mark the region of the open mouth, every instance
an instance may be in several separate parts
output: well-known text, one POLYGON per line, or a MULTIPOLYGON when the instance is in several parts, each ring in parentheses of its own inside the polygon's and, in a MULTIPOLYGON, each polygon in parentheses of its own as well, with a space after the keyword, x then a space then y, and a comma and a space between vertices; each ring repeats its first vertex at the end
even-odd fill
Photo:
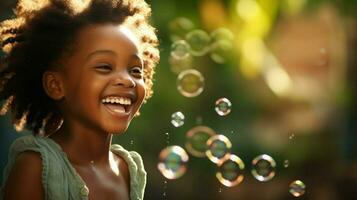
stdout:
POLYGON ((114 114, 116 114, 120 115, 125 114, 129 112, 129 109, 132 103, 132 101, 130 98, 126 97, 113 96, 110 96, 103 98, 101 101, 104 105, 110 111, 114 114))

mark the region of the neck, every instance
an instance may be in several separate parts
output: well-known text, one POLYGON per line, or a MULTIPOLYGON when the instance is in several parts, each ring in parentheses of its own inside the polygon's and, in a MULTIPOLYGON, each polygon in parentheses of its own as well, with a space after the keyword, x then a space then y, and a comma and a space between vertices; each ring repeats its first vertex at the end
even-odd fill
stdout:
POLYGON ((82 126, 77 125, 72 125, 67 123, 63 123, 62 127, 51 138, 57 142, 61 146, 63 150, 67 155, 72 164, 76 165, 99 164, 106 164, 109 162, 111 139, 112 141, 112 134, 95 131, 93 128, 86 128, 82 126))

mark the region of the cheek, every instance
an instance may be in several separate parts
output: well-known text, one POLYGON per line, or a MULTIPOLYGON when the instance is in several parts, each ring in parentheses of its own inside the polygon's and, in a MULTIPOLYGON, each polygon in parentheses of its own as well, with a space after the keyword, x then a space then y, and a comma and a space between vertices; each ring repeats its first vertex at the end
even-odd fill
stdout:
POLYGON ((146 96, 147 91, 147 87, 145 83, 142 81, 140 85, 140 87, 138 87, 138 93, 140 97, 141 102, 141 104, 146 96))

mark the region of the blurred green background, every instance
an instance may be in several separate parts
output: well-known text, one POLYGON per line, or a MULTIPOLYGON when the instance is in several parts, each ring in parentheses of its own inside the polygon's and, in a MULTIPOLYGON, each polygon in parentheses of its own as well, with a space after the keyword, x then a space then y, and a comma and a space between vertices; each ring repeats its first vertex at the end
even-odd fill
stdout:
MULTIPOLYGON (((133 120, 127 132, 114 138, 114 142, 122 145, 129 150, 138 151, 143 157, 148 174, 148 183, 145 196, 148 200, 165 199, 169 200, 196 199, 219 200, 259 199, 266 200, 295 199, 289 192, 289 183, 300 178, 306 185, 306 193, 298 199, 324 200, 357 199, 357 121, 356 101, 357 85, 357 55, 357 37, 356 0, 187 0, 150 0, 153 12, 152 22, 157 27, 160 41, 161 60, 155 73, 154 95, 141 110, 141 116, 133 120), (239 156, 245 164, 244 173, 245 177, 242 183, 230 188, 220 184, 216 177, 217 166, 206 158, 198 158, 190 155, 186 173, 176 180, 167 180, 157 169, 159 151, 170 145, 178 145, 185 148, 186 132, 197 125, 209 126, 219 134, 223 134, 232 141, 232 153, 239 156), (172 61, 171 54, 171 44, 179 39, 185 39, 192 30, 201 29, 212 35, 218 28, 224 28, 232 33, 228 47, 221 49, 215 57, 209 52, 201 56, 192 56, 182 64, 172 61), (177 89, 176 81, 178 73, 186 68, 193 68, 201 72, 205 79, 204 91, 199 96, 192 98, 184 97, 177 89), (252 158, 264 153, 271 155, 277 163, 275 178, 266 182, 259 182, 250 173, 252 158), (232 112, 226 116, 218 116, 214 109, 215 100, 226 96, 232 103, 232 112), (185 124, 177 128, 171 124, 171 114, 180 110, 185 116, 185 124), (284 159, 290 163, 287 168, 283 166, 284 159)), ((0 170, 6 165, 8 149, 12 141, 23 133, 16 133, 9 123, 9 115, 0 119, 1 132, 0 136, 1 150, 0 170)), ((15 4, 15 0, 1 0, 0 5, 0 19, 6 19, 12 15, 11 10, 15 4)))

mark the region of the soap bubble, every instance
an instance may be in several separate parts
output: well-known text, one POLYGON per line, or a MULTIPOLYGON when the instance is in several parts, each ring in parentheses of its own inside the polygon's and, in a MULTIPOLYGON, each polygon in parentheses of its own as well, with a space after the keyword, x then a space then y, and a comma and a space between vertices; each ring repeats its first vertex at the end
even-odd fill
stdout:
POLYGON ((204 78, 200 72, 194 69, 189 69, 184 71, 183 71, 178 75, 177 82, 177 88, 180 93, 184 96, 187 97, 195 97, 202 93, 202 92, 204 88, 204 78))
POLYGON ((174 58, 179 59, 184 59, 188 57, 190 52, 190 47, 188 43, 184 40, 177 40, 179 41, 175 41, 171 46, 171 54, 174 58))
POLYGON ((292 182, 289 186, 289 191, 293 196, 298 197, 302 196, 305 192, 305 188, 306 188, 305 184, 301 181, 300 180, 296 180, 292 182))
POLYGON ((174 113, 171 116, 171 123, 174 125, 172 126, 178 127, 182 126, 184 123, 185 116, 184 115, 182 112, 179 111, 174 113))
POLYGON ((225 156, 229 156, 230 150, 232 146, 231 142, 230 141, 226 136, 222 135, 215 135, 213 136, 207 140, 207 144, 208 148, 206 152, 207 157, 213 162, 219 164, 217 163, 223 162, 221 161, 225 159, 225 156))
POLYGON ((210 45, 211 39, 207 32, 197 29, 188 33, 185 38, 191 48, 191 54, 195 56, 202 56, 207 53, 210 49, 210 45))
POLYGON ((295 138, 295 134, 291 134, 289 137, 289 140, 291 140, 295 138))
POLYGON ((229 29, 225 28, 219 28, 215 30, 210 33, 212 41, 217 41, 221 40, 232 41, 234 38, 234 34, 229 29))
POLYGON ((271 180, 275 175, 275 171, 276 163, 274 159, 270 156, 266 154, 262 154, 264 155, 260 155, 253 159, 252 164, 252 170, 251 172, 254 177, 259 181, 261 181, 263 182, 271 180))
POLYGON ((222 98, 218 99, 215 103, 215 111, 216 111, 218 115, 223 116, 224 116, 228 115, 231 111, 231 107, 232 105, 230 101, 226 98, 222 98))
POLYGON ((209 127, 205 126, 196 126, 189 130, 186 134, 186 141, 185 146, 188 152, 192 155, 198 157, 204 157, 206 156, 206 152, 208 148, 207 143, 207 141, 211 136, 216 135, 215 131, 209 127))
POLYGON ((188 19, 183 17, 180 17, 175 19, 169 23, 169 29, 172 34, 171 36, 171 40, 174 41, 178 40, 183 39, 188 32, 194 29, 195 26, 194 25, 192 21, 188 19))
POLYGON ((284 160, 283 164, 284 168, 288 168, 290 164, 289 160, 284 160))
POLYGON ((243 173, 244 167, 245 167, 243 162, 238 156, 231 154, 225 158, 222 162, 218 164, 218 171, 216 174, 217 179, 224 185, 228 187, 232 187, 239 184, 243 181, 244 177, 243 173))
POLYGON ((229 58, 232 53, 233 47, 233 45, 231 41, 225 40, 220 40, 211 44, 211 51, 210 56, 213 61, 217 63, 222 64, 226 62, 229 58))
POLYGON ((159 159, 158 168, 160 172, 161 172, 163 176, 169 179, 176 179, 182 176, 186 171, 186 163, 188 162, 189 158, 185 150, 179 146, 169 146, 162 150, 159 155, 159 159))
POLYGON ((169 57, 169 62, 171 71, 177 74, 178 74, 183 71, 191 68, 193 60, 192 56, 188 55, 187 57, 183 58, 177 58, 171 55, 169 57))

